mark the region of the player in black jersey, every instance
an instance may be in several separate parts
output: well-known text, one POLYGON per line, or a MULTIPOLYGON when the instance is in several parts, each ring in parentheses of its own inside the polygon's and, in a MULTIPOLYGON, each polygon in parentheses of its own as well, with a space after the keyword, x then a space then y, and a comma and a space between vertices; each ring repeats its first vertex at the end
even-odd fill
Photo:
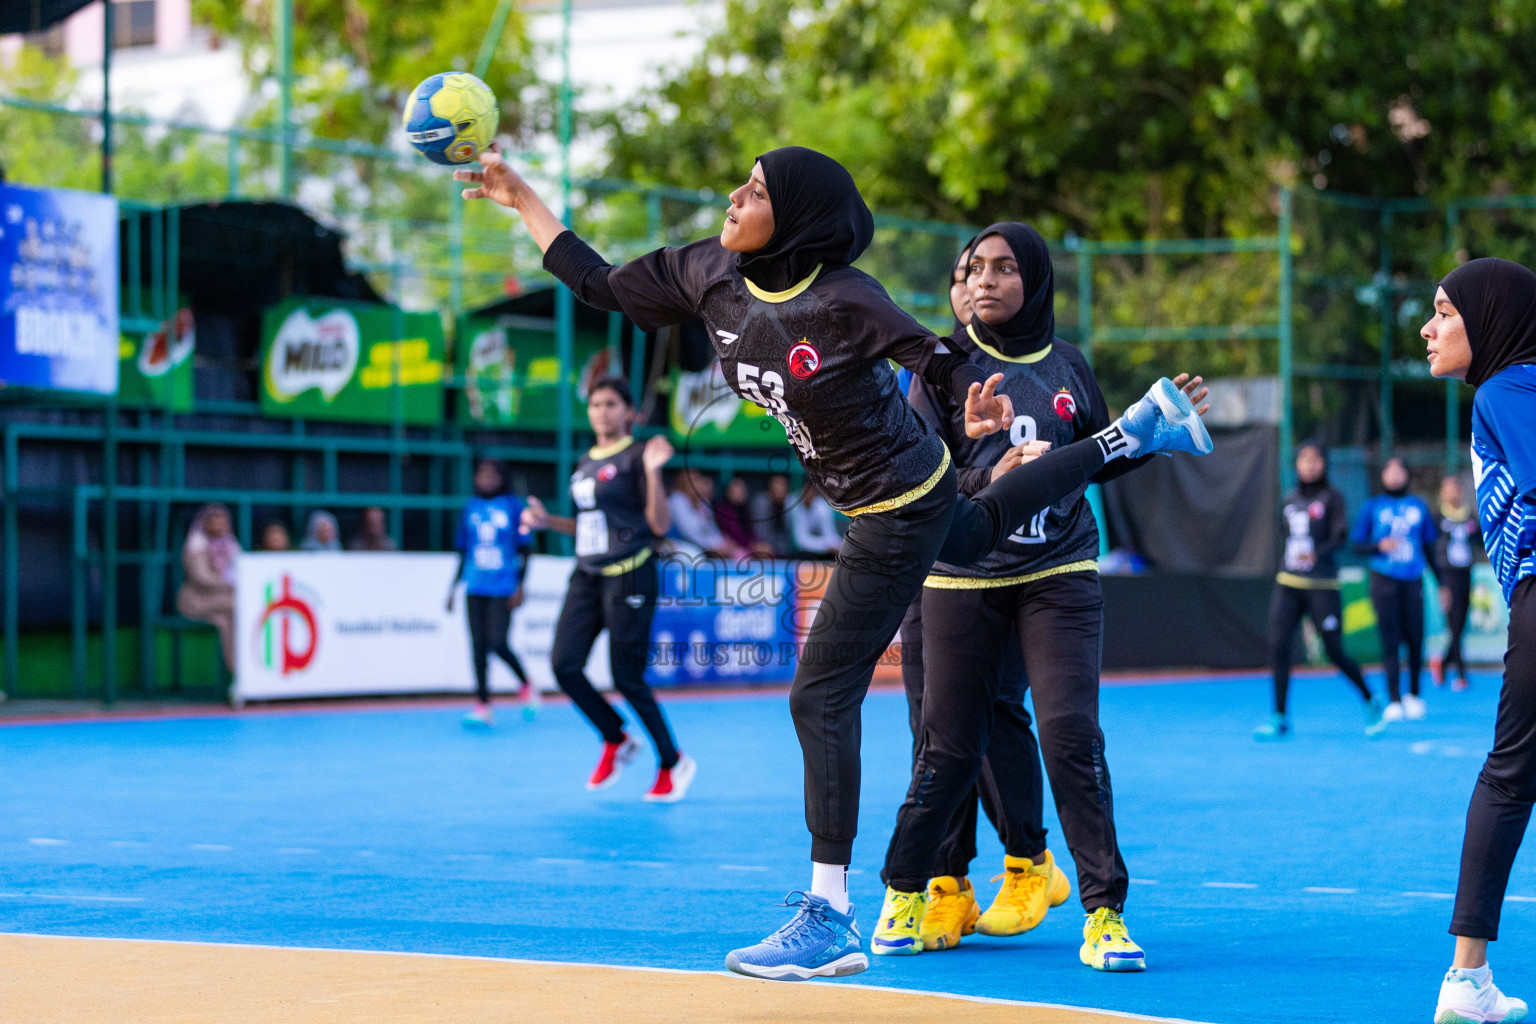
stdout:
MULTIPOLYGON (((992 724, 980 773, 972 793, 964 797, 936 854, 928 885, 928 902, 919 933, 925 950, 951 949, 975 929, 980 912, 968 874, 977 852, 978 809, 983 812, 996 831, 1008 857, 1026 859, 1044 846, 1044 831, 1039 819, 1044 790, 1038 766, 1040 757, 1029 712, 1024 706, 1025 685, 1023 658, 1015 636, 1003 645, 1002 683, 992 707, 992 724)), ((921 592, 909 607, 901 625, 902 679, 908 703, 914 765, 918 759, 926 685, 923 661, 923 597, 921 592)), ((973 238, 960 250, 950 275, 950 305, 955 318, 955 332, 962 332, 973 317, 967 282, 973 238)), ((904 390, 910 394, 913 380, 909 372, 902 372, 904 390)))
POLYGON ((479 183, 464 198, 487 198, 517 209, 545 256, 545 267, 591 306, 625 312, 643 329, 699 318, 705 321, 727 383, 736 394, 766 409, 784 427, 810 479, 831 504, 854 519, 801 650, 790 704, 805 762, 807 824, 812 834, 812 891, 791 895, 797 916, 765 941, 727 956, 727 967, 754 976, 779 979, 846 975, 868 967, 845 887, 858 813, 860 710, 873 670, 935 559, 964 565, 984 556, 1044 508, 1100 471, 1107 460, 1158 450, 1210 451, 1210 438, 1186 397, 1163 378, 1119 420, 1095 436, 1022 466, 975 495, 959 496, 949 451, 899 394, 892 358, 949 393, 964 411, 964 433, 977 438, 1009 427, 1014 417, 1008 397, 995 393, 1002 374, 987 378, 965 357, 937 351, 937 339, 892 302, 877 282, 850 266, 872 240, 873 219, 845 168, 820 153, 790 146, 762 155, 747 182, 732 193, 722 235, 612 266, 565 227, 495 150, 480 155, 481 171, 456 170, 456 179, 479 183))
POLYGON ((624 766, 638 754, 641 745, 625 732, 623 720, 587 679, 584 668, 598 635, 607 628, 613 682, 649 733, 659 760, 658 776, 644 798, 655 803, 682 800, 696 772, 696 762, 679 752, 665 717, 644 677, 659 582, 652 549, 671 524, 661 471, 674 452, 668 440, 658 435, 640 446, 632 436, 633 402, 627 384, 618 377, 602 377, 590 385, 587 412, 597 443, 581 457, 570 479, 571 496, 578 512, 573 518, 550 515, 539 500, 530 496, 522 521, 526 530, 549 528, 575 537, 576 564, 555 630, 551 654, 552 669, 560 687, 603 737, 603 753, 586 786, 592 791, 614 784, 624 766))
POLYGON ((1319 442, 1305 442, 1296 451, 1297 485, 1281 507, 1282 553, 1269 615, 1273 681, 1274 709, 1269 721, 1255 729, 1254 738, 1263 741, 1283 739, 1291 733, 1288 699, 1293 647, 1304 616, 1310 617, 1322 640, 1326 656, 1343 673, 1365 702, 1365 734, 1374 738, 1384 730, 1384 702, 1373 696, 1359 666, 1344 650, 1340 586, 1335 555, 1347 545, 1349 528, 1344 498, 1327 480, 1327 453, 1319 442))
MULTIPOLYGON (((952 946, 964 931, 934 937, 924 926, 931 897, 948 912, 957 887, 965 913, 944 915, 993 935, 1015 935, 1032 929, 1070 894, 1070 884, 1046 848, 1038 759, 991 758, 1001 790, 1035 795, 1026 825, 1009 825, 1009 845, 1022 836, 1023 847, 1006 851, 1003 889, 991 908, 981 916, 967 885, 934 877, 948 829, 990 753, 1000 692, 1019 675, 1009 662, 1022 650, 1025 684, 1033 689, 1038 735, 1063 828, 1077 865, 1086 921, 1082 961, 1104 970, 1140 970, 1145 961, 1119 920, 1129 880, 1119 851, 1098 704, 1103 602, 1096 567, 1100 536, 1085 493, 1086 479, 1011 534, 999 548, 969 566, 939 561, 925 582, 922 603, 925 692, 922 735, 909 793, 899 813, 884 872, 889 889, 871 945, 876 953, 905 954, 952 946)), ((1001 374, 1015 413, 1011 431, 974 439, 957 430, 959 410, 949 397, 914 379, 912 405, 937 429, 956 458, 961 492, 976 492, 1015 472, 1041 450, 1090 437, 1110 422, 1107 404, 1087 361, 1075 347, 1055 338, 1053 270, 1047 245, 1037 232, 1022 223, 1001 223, 979 233, 969 252, 968 281, 973 318, 948 342, 988 372, 1001 374)), ((1125 459, 1106 467, 1092 478, 1101 482, 1138 467, 1145 460, 1125 459)), ((1198 376, 1185 384, 1190 399, 1199 403, 1206 393, 1198 376)))
POLYGON ((1464 691, 1468 684, 1465 661, 1462 651, 1462 638, 1470 608, 1472 565, 1481 542, 1478 520, 1466 503, 1462 481, 1458 476, 1448 475, 1442 481, 1440 489, 1440 529, 1435 552, 1435 562, 1440 571, 1440 602, 1446 618, 1449 639, 1445 653, 1432 667, 1436 685, 1442 685, 1455 674, 1451 687, 1454 693, 1464 691))

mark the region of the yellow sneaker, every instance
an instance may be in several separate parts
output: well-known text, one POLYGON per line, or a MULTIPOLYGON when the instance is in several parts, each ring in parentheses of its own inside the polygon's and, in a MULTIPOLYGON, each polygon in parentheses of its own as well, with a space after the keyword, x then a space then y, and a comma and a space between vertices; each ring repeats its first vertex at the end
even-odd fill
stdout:
POLYGON ((1083 963, 1097 970, 1113 972, 1145 971, 1145 953, 1129 937, 1120 912, 1102 906, 1087 916, 1084 927, 1084 942, 1080 951, 1080 958, 1083 963))
POLYGON ((980 916, 975 928, 984 934, 1003 937, 1021 934, 1039 926, 1049 908, 1061 905, 1071 895, 1071 885, 1066 875, 1057 867, 1051 854, 1047 850, 1044 863, 1035 866, 1029 858, 1005 856, 1005 872, 992 880, 1002 880, 1003 884, 989 909, 980 916))
POLYGON ((972 885, 967 879, 950 876, 941 876, 930 880, 927 892, 927 908, 921 924, 920 932, 923 951, 939 951, 953 948, 958 945, 962 937, 973 933, 980 913, 972 885))
POLYGON ((871 952, 881 955, 915 955, 923 951, 921 929, 928 898, 926 892, 900 892, 888 887, 871 943, 871 952))

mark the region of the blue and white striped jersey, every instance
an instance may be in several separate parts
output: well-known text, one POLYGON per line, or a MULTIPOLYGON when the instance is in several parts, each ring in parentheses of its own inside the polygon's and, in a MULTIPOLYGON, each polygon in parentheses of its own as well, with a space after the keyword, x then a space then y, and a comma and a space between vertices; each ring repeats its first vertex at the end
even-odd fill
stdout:
POLYGON ((1536 365, 1522 364, 1505 368, 1478 388, 1474 401, 1471 446, 1480 520, 1487 554, 1508 602, 1520 580, 1536 575, 1536 365))

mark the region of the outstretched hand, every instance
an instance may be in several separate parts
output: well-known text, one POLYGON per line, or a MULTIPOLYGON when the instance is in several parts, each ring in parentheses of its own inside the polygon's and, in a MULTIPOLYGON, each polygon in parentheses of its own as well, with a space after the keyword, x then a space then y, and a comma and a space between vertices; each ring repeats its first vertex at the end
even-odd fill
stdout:
POLYGON ((477 158, 481 166, 481 170, 459 169, 453 172, 454 181, 475 183, 475 187, 463 189, 462 196, 465 200, 488 198, 501 205, 517 209, 528 190, 527 183, 521 176, 503 157, 498 143, 491 143, 477 158))
POLYGON ((1187 373, 1181 373, 1172 380, 1173 384, 1183 390, 1198 414, 1202 416, 1208 412, 1211 406, 1207 403, 1202 404, 1209 394, 1209 388, 1204 386, 1203 378, 1198 375, 1192 376, 1187 373))
POLYGON ((965 432, 972 439, 990 435, 1011 426, 1014 416, 1011 400, 1006 394, 996 394, 996 388, 1004 379, 1003 373, 994 373, 982 384, 971 383, 964 406, 965 432))

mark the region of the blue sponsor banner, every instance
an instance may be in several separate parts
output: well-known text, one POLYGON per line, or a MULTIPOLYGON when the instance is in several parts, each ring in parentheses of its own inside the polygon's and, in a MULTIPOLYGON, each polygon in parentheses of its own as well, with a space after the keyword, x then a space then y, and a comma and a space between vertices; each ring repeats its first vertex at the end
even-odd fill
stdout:
POLYGON ((119 265, 117 201, 112 197, 90 193, 0 185, 0 385, 109 394, 117 391, 119 360, 119 265))
POLYGON ((794 562, 762 562, 739 568, 714 560, 677 556, 660 560, 660 590, 654 622, 647 678, 653 685, 781 683, 792 680, 796 664, 795 623, 797 607, 794 562))

